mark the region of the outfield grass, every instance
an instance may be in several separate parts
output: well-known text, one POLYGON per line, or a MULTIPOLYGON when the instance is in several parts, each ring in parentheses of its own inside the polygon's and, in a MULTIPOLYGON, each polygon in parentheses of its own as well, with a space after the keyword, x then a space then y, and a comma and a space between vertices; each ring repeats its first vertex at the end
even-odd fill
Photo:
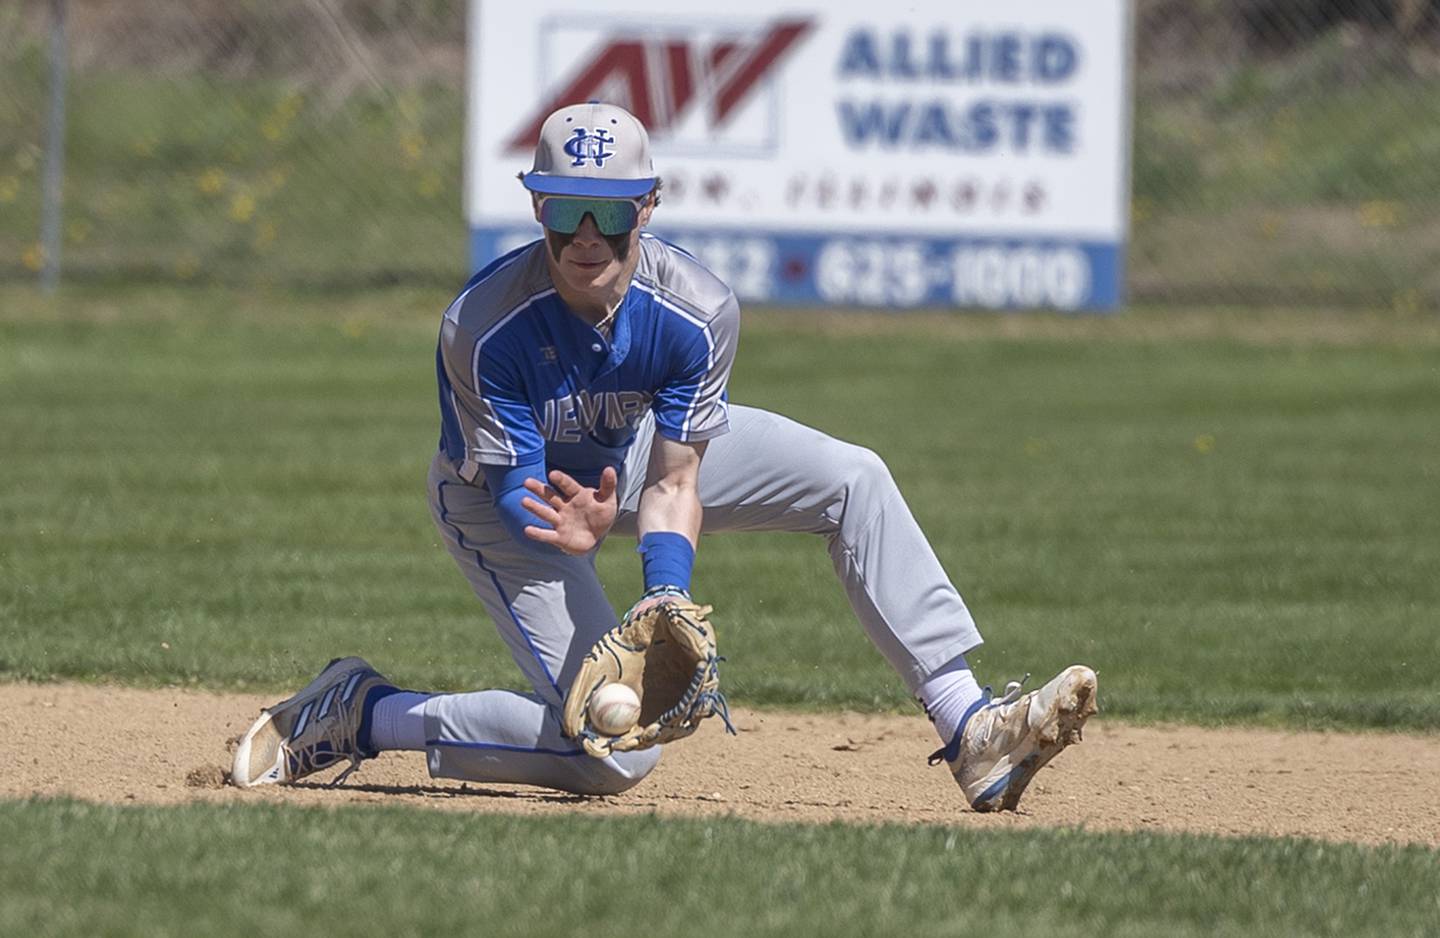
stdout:
POLYGON ((1065 831, 983 832, 931 828, 767 825, 731 820, 524 818, 373 808, 320 811, 283 807, 120 808, 61 802, 0 803, 0 881, 5 882, 0 929, 5 934, 191 936, 335 933, 343 934, 533 936, 558 935, 885 935, 1092 936, 1428 935, 1440 914, 1440 871, 1433 852, 1417 848, 1371 849, 1288 840, 1246 840, 1065 831))
MULTIPOLYGON (((997 684, 1031 670, 1038 678, 1080 659, 1101 672, 1105 713, 1132 719, 1440 729, 1440 637, 1433 614, 1440 602, 1440 518, 1432 509, 1440 452, 1440 343, 1396 340, 1325 345, 1279 339, 1263 345, 1175 338, 1126 339, 1124 321, 1059 338, 921 334, 902 323, 825 335, 790 318, 756 316, 745 325, 732 399, 772 407, 882 452, 989 639, 974 660, 981 678, 997 684)), ((430 528, 422 477, 437 435, 431 371, 434 325, 445 295, 405 291, 337 297, 186 290, 67 293, 48 303, 21 289, 0 292, 0 440, 0 676, 289 688, 334 654, 361 652, 407 685, 443 689, 514 684, 518 674, 430 528)), ((893 709, 913 706, 851 617, 818 540, 780 535, 706 538, 699 555, 697 591, 719 607, 732 697, 743 704, 893 709)), ((604 550, 601 569, 621 609, 639 588, 634 551, 616 542, 604 550)), ((1141 335, 1156 313, 1131 318, 1141 335)))

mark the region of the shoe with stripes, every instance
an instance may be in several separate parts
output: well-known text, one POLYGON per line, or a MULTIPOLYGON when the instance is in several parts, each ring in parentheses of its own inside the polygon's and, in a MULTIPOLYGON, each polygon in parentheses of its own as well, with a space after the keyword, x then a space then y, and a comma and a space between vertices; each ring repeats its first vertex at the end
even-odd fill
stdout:
POLYGON ((240 741, 235 753, 230 781, 239 787, 289 783, 342 763, 350 765, 331 784, 341 783, 363 760, 376 754, 360 750, 357 739, 362 724, 365 695, 376 686, 389 686, 389 682, 360 657, 349 657, 332 660, 311 683, 293 697, 266 709, 240 741))
POLYGON ((1035 774, 1068 745, 1080 741, 1083 723, 1097 711, 1097 680, 1094 671, 1085 666, 1070 666, 1038 690, 1021 694, 1022 682, 1010 682, 1003 697, 991 700, 988 693, 969 709, 952 741, 929 757, 931 765, 946 761, 972 808, 977 811, 1013 810, 1035 774))

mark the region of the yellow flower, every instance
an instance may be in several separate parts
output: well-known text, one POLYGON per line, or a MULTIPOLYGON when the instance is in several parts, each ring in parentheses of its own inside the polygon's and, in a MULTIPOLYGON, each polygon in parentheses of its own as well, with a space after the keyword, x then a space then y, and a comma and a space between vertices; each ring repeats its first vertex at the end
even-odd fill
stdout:
POLYGON ((291 90, 277 104, 275 109, 276 113, 288 121, 297 116, 304 104, 304 96, 298 91, 291 90))
POLYGON ((147 158, 153 155, 154 151, 155 141, 151 138, 145 137, 137 139, 132 142, 131 149, 136 155, 147 158))
POLYGON ((1273 240, 1278 234, 1282 226, 1280 218, 1272 214, 1267 214, 1261 219, 1259 227, 1261 235, 1268 240, 1273 240))
POLYGON ((264 121, 261 125, 260 129, 263 136, 268 140, 273 142, 279 139, 283 132, 287 122, 277 117, 272 116, 264 121))
POLYGON ((1391 200, 1373 200, 1361 204, 1358 211, 1359 220, 1362 226, 1370 228, 1388 228, 1396 226, 1400 222, 1401 210, 1401 203, 1391 200))
POLYGON ((220 168, 212 167, 205 170, 198 178, 196 184, 200 192, 207 195, 214 195, 219 193, 224 187, 226 180, 225 174, 220 168))
POLYGON ((229 213, 229 218, 238 223, 248 222, 253 217, 256 207, 256 203, 254 197, 247 193, 238 193, 231 198, 229 213))
POLYGON ((1422 300, 1421 290, 1414 288, 1410 288, 1396 293, 1392 299, 1392 306, 1395 312, 1405 315, 1414 315, 1420 311, 1422 300))
POLYGON ((19 181, 17 177, 13 176, 0 177, 0 204, 8 204, 14 201, 18 193, 19 187, 19 181))
POLYGON ((1203 454, 1207 454, 1213 451, 1216 441, 1214 435, 1210 434, 1200 434, 1194 440, 1193 446, 1198 453, 1203 454))
POLYGON ((21 257, 22 264, 28 269, 32 271, 39 271, 44 264, 45 258, 44 248, 39 244, 32 244, 26 248, 21 257))
POLYGON ((290 172, 287 168, 277 167, 268 171, 265 178, 265 189, 268 194, 272 194, 283 188, 288 181, 290 172))
POLYGON ((268 248, 272 244, 276 237, 277 232, 275 227, 270 221, 262 221, 257 226, 253 242, 254 247, 258 250, 262 251, 268 248))
POLYGON ((88 240, 92 227, 88 221, 78 220, 69 224, 66 229, 68 240, 72 243, 77 244, 81 244, 88 240))
POLYGON ((416 133, 409 133, 400 140, 401 148, 407 159, 413 162, 418 160, 422 156, 425 143, 423 135, 416 133))
POLYGON ((441 177, 439 173, 431 171, 423 174, 418 185, 419 194, 424 197, 430 198, 438 194, 442 185, 441 177))

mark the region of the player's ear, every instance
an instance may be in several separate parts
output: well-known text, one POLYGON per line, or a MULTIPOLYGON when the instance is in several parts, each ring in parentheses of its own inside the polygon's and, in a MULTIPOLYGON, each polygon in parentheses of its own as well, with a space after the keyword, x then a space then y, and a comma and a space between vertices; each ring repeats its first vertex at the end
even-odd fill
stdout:
POLYGON ((656 200, 653 194, 646 199, 646 200, 639 213, 638 220, 638 227, 644 227, 648 225, 652 214, 656 205, 656 200))
POLYGON ((539 197, 532 193, 531 195, 532 201, 532 208, 535 219, 537 223, 541 221, 540 214, 540 201, 539 197))

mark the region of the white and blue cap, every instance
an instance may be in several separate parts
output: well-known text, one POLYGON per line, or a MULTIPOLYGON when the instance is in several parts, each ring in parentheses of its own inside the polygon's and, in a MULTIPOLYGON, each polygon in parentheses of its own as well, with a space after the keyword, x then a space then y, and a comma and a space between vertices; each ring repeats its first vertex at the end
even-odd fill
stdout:
POLYGON ((533 169, 522 176, 524 187, 537 194, 607 198, 637 198, 650 192, 656 184, 647 131, 636 117, 624 109, 614 105, 592 102, 559 108, 543 122, 536 147, 533 169))

